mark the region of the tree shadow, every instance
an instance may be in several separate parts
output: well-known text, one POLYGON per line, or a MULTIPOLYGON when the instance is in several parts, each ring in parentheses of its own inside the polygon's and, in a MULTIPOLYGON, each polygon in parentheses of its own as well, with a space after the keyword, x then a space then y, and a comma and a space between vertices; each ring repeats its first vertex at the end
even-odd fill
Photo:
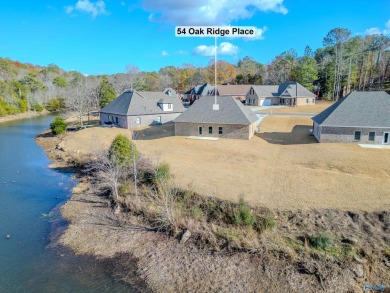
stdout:
POLYGON ((54 135, 51 131, 47 130, 48 131, 45 131, 41 133, 36 136, 38 138, 50 138, 54 137, 54 135))
POLYGON ((165 124, 153 126, 149 126, 138 130, 134 130, 134 139, 137 140, 151 140, 158 139, 166 137, 174 136, 175 134, 174 127, 174 123, 170 122, 165 124))
POLYGON ((272 144, 286 145, 309 144, 313 144, 318 142, 312 134, 311 136, 310 130, 313 126, 301 125, 295 125, 292 131, 287 133, 283 132, 270 132, 260 133, 254 134, 258 137, 272 144))

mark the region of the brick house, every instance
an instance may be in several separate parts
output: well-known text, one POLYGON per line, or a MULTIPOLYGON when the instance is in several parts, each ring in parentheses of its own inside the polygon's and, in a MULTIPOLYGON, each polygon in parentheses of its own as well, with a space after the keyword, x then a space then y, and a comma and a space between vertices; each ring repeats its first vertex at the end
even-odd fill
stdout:
POLYGON ((315 105, 316 95, 311 92, 300 84, 296 82, 286 82, 280 85, 262 85, 252 86, 248 92, 246 96, 246 105, 260 106, 281 105, 293 106, 315 105))
POLYGON ((250 139, 256 131, 259 121, 258 116, 252 112, 249 108, 245 107, 240 101, 230 96, 217 96, 217 107, 215 104, 215 98, 211 96, 207 96, 197 101, 182 114, 174 120, 175 126, 175 136, 182 136, 218 137, 240 139, 250 139))
POLYGON ((214 86, 207 83, 206 83, 202 85, 197 85, 186 92, 184 94, 184 100, 190 102, 190 105, 192 105, 195 101, 200 99, 200 97, 204 96, 209 95, 214 88, 214 86))
POLYGON ((176 95, 170 95, 163 92, 138 92, 135 90, 125 90, 124 92, 100 111, 100 124, 112 124, 124 128, 129 128, 141 126, 167 123, 173 120, 186 110, 176 95))
POLYGON ((234 98, 239 100, 244 103, 248 92, 251 87, 251 85, 233 85, 228 84, 224 85, 219 85, 210 91, 209 95, 214 96, 216 92, 217 96, 230 96, 234 98))
POLYGON ((390 144, 390 95, 383 91, 371 92, 362 92, 354 91, 317 115, 312 118, 313 122, 313 134, 319 142, 365 143, 366 144, 390 144))

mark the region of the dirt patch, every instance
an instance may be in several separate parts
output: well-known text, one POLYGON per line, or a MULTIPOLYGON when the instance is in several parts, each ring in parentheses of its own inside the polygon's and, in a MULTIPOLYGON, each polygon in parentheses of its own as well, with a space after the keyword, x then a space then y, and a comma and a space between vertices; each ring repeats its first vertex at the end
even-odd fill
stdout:
POLYGON ((257 113, 304 113, 317 114, 321 112, 333 104, 335 102, 319 100, 321 101, 316 101, 316 105, 300 106, 290 107, 276 108, 268 109, 257 111, 257 113))

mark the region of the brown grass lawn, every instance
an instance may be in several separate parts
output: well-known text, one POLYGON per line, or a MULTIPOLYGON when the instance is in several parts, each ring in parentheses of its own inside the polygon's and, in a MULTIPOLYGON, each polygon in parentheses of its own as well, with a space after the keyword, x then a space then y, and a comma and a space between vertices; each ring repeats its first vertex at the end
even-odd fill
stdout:
POLYGON ((306 113, 315 114, 319 113, 327 108, 331 105, 333 104, 333 102, 320 100, 321 101, 316 101, 316 104, 311 106, 304 106, 288 107, 269 109, 257 111, 257 113, 271 113, 269 112, 276 113, 306 113))
MULTIPOLYGON (((308 135, 312 123, 310 117, 278 116, 268 116, 261 123, 261 132, 248 141, 244 140, 221 139, 217 141, 208 141, 192 140, 182 137, 168 136, 173 133, 173 124, 137 131, 137 145, 141 152, 169 163, 175 176, 174 183, 185 188, 190 186, 199 193, 232 200, 236 200, 241 193, 251 203, 279 209, 324 208, 338 208, 347 210, 385 210, 390 208, 390 150, 380 149, 364 149, 355 144, 345 144, 317 143, 314 137, 308 135)), ((65 143, 66 148, 88 152, 103 140, 107 146, 117 133, 129 133, 129 131, 115 128, 91 128, 79 132, 66 138, 65 143)))

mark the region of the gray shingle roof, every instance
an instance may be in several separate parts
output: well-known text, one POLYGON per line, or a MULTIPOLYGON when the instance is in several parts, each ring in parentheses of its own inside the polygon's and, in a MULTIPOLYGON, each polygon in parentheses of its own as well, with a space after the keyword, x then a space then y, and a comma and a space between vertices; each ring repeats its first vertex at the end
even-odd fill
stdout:
POLYGON ((277 85, 254 85, 256 86, 252 86, 252 87, 259 98, 260 97, 271 97, 278 96, 278 92, 279 86, 277 85))
POLYGON ((259 85, 251 86, 254 90, 258 97, 262 98, 271 97, 282 97, 286 98, 299 96, 297 97, 316 97, 316 95, 311 92, 300 84, 296 82, 286 82, 280 85, 259 85))
POLYGON ((311 119, 322 126, 354 127, 390 127, 390 95, 383 91, 379 92, 360 92, 354 91, 317 115, 311 119))
POLYGON ((279 97, 280 96, 284 93, 283 97, 297 97, 295 96, 302 97, 316 97, 316 95, 315 94, 311 92, 300 84, 296 82, 285 82, 279 86, 278 93, 279 97))
POLYGON ((161 99, 165 103, 173 103, 173 111, 168 111, 171 113, 184 112, 185 109, 179 99, 175 96, 169 96, 162 92, 138 92, 134 90, 126 90, 119 96, 100 111, 102 113, 131 116, 134 115, 139 115, 158 114, 167 113, 167 111, 163 111, 159 104, 161 99))
POLYGON ((207 83, 202 85, 197 85, 186 92, 184 93, 187 94, 191 94, 192 92, 196 95, 198 95, 202 96, 207 95, 209 91, 211 92, 214 88, 214 86, 207 83))
MULTIPOLYGON (((245 96, 248 92, 251 87, 251 85, 218 85, 217 87, 217 91, 219 95, 240 95, 245 96)), ((215 88, 211 91, 210 95, 214 95, 214 92, 215 88)))
POLYGON ((210 96, 206 96, 198 100, 182 114, 173 121, 176 122, 204 123, 217 124, 229 124, 248 125, 257 121, 258 119, 257 115, 239 101, 230 96, 217 96, 217 102, 219 105, 219 110, 213 110, 214 97, 210 96))

